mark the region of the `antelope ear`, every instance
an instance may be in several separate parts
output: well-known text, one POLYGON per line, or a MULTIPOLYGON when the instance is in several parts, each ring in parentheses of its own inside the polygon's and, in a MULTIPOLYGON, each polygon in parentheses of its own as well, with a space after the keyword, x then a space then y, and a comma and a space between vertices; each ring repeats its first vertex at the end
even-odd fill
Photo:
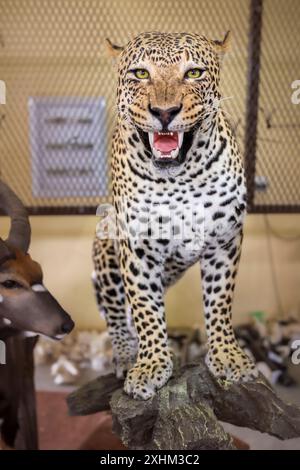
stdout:
POLYGON ((107 37, 106 40, 106 47, 108 55, 113 58, 116 59, 124 49, 124 47, 113 44, 107 37))
POLYGON ((230 50, 231 46, 231 32, 229 31, 227 31, 223 39, 224 40, 214 40, 212 41, 216 51, 221 59, 223 58, 226 52, 230 50))

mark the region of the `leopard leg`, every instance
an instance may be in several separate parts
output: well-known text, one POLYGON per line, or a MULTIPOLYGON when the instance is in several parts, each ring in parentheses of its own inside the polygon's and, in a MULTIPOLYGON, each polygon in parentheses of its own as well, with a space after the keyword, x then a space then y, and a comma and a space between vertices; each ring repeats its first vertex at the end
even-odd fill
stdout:
POLYGON ((231 381, 247 381, 253 379, 257 374, 255 366, 250 359, 239 346, 235 337, 232 324, 232 304, 236 277, 240 255, 241 245, 241 234, 231 240, 226 246, 211 246, 206 248, 201 258, 201 265, 205 319, 208 341, 208 352, 206 358, 206 363, 210 370, 215 376, 224 378, 231 381))
POLYGON ((95 238, 93 246, 93 254, 94 272, 92 278, 96 296, 99 311, 104 314, 108 330, 112 343, 115 369, 117 377, 121 378, 125 376, 126 371, 135 363, 137 351, 137 339, 136 334, 130 323, 131 319, 128 313, 124 288, 120 271, 118 258, 114 241, 107 239, 103 240, 95 238))
POLYGON ((164 310, 164 291, 161 278, 162 268, 158 258, 157 261, 151 251, 151 255, 141 248, 134 249, 128 246, 128 241, 123 240, 120 249, 122 273, 126 295, 132 310, 133 318, 139 341, 137 360, 133 368, 129 370, 124 386, 124 391, 135 398, 148 399, 154 395, 157 389, 161 388, 171 376, 173 366, 168 344, 164 310))

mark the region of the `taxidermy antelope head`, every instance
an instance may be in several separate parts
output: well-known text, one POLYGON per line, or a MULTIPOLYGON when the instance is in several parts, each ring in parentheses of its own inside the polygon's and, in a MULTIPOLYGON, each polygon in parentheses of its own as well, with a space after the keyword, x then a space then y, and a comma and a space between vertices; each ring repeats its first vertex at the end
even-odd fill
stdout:
POLYGON ((43 283, 43 274, 40 266, 37 262, 33 261, 27 251, 30 244, 31 231, 27 212, 20 200, 8 186, 0 181, 0 208, 11 218, 11 225, 7 240, 0 239, 0 317, 8 320, 13 328, 42 334, 55 339, 61 339, 65 334, 70 333, 74 326, 74 322, 45 287, 43 283))

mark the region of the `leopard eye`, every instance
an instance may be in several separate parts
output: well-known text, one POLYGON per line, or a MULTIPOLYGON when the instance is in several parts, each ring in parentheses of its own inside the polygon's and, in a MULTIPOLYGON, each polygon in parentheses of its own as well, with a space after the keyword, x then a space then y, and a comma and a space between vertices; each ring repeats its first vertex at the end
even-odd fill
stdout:
POLYGON ((149 72, 145 69, 137 69, 133 71, 133 72, 136 78, 141 79, 139 80, 148 79, 150 76, 149 72))
POLYGON ((198 68, 194 68, 189 70, 185 73, 185 78, 190 79, 198 79, 202 76, 205 71, 206 70, 198 68))

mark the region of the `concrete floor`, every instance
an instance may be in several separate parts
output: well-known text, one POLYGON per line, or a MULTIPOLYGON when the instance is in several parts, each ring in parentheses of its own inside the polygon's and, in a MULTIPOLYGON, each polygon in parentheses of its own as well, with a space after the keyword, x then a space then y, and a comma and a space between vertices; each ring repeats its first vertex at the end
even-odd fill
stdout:
MULTIPOLYGON (((274 437, 246 428, 242 428, 225 423, 223 423, 225 429, 229 432, 247 443, 251 449, 264 450, 288 450, 292 449, 296 450, 300 450, 300 438, 293 439, 282 441, 274 437)), ((74 388, 74 386, 58 386, 53 383, 53 379, 50 374, 50 370, 48 366, 38 366, 36 369, 36 384, 37 390, 50 391, 62 391, 71 392, 74 388)), ((276 385, 274 388, 280 397, 286 401, 300 406, 300 385, 289 387, 284 387, 276 385)), ((80 383, 76 385, 76 387, 98 376, 96 372, 84 369, 80 378, 80 383)), ((294 371, 293 375, 298 377, 299 372, 299 367, 294 371)))

